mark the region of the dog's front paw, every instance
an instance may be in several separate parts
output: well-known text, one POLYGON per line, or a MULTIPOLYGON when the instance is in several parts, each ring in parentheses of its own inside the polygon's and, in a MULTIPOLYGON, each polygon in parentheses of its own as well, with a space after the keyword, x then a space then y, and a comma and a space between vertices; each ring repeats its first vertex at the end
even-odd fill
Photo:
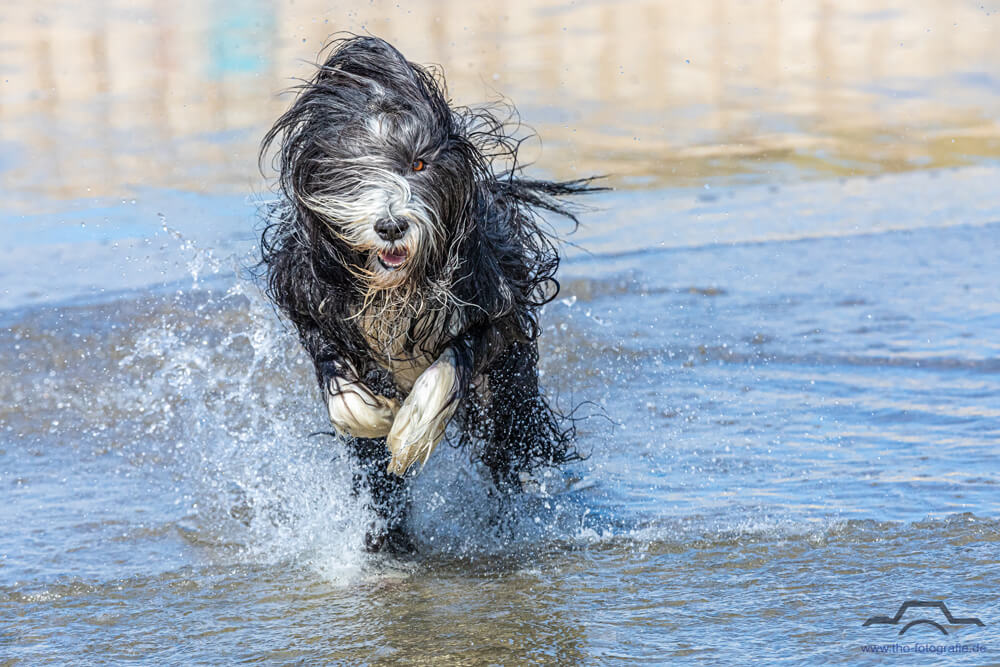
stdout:
POLYGON ((418 461, 425 463, 444 434, 446 426, 457 408, 456 387, 457 373, 453 351, 448 350, 419 376, 412 390, 397 413, 387 437, 387 444, 392 456, 388 468, 389 472, 402 476, 412 464, 418 461))
POLYGON ((347 380, 340 377, 334 377, 329 380, 326 393, 328 413, 332 424, 340 433, 354 437, 371 438, 385 437, 389 432, 400 406, 397 400, 378 395, 370 391, 360 382, 347 380))

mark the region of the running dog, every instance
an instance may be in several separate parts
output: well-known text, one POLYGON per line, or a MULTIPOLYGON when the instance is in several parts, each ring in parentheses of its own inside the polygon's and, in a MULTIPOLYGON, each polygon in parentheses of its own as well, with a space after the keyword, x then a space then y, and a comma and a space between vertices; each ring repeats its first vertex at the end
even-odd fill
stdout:
POLYGON ((520 143, 494 109, 450 106, 441 74, 411 62, 386 41, 368 36, 350 36, 330 43, 326 59, 262 140, 261 161, 271 154, 279 173, 280 198, 269 207, 261 247, 267 294, 297 330, 302 344, 312 358, 331 423, 347 444, 357 465, 356 489, 366 485, 378 520, 365 538, 368 550, 413 551, 406 527, 409 504, 406 473, 416 461, 424 465, 450 425, 449 442, 469 446, 471 455, 487 467, 498 490, 518 490, 522 473, 580 458, 572 445, 573 425, 552 407, 538 388, 538 310, 558 294, 556 239, 542 228, 539 209, 576 219, 563 197, 600 190, 587 179, 561 182, 525 179, 516 157, 520 143))

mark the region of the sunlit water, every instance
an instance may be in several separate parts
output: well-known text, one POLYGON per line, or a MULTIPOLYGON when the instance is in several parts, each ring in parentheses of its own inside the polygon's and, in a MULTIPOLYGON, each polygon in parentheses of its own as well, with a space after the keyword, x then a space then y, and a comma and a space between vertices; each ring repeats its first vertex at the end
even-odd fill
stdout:
MULTIPOLYGON (((474 664, 662 662, 824 664, 875 661, 862 646, 890 643, 986 646, 987 654, 924 655, 920 662, 984 664, 1000 661, 1000 450, 1000 194, 1000 171, 988 147, 962 167, 933 161, 895 170, 873 161, 857 175, 839 174, 842 159, 813 148, 780 163, 780 178, 765 175, 755 154, 726 158, 727 175, 657 177, 595 198, 565 250, 561 297, 546 308, 541 348, 543 383, 565 408, 583 403, 579 445, 590 457, 543 481, 543 490, 518 499, 511 517, 491 498, 489 481, 457 450, 439 449, 415 483, 414 531, 420 554, 406 562, 363 553, 364 499, 350 495, 350 466, 328 430, 307 358, 244 272, 255 256, 256 203, 263 186, 186 188, 152 179, 116 198, 42 192, 36 212, 23 209, 26 187, 14 177, 0 247, 0 659, 19 664, 140 660, 181 664, 249 661, 474 664), (861 627, 869 616, 892 614, 908 599, 945 600, 955 616, 978 616, 986 626, 948 626, 948 638, 931 627, 861 627)), ((576 151, 589 156, 613 132, 590 126, 576 151)), ((892 14, 851 20, 892 27, 892 14)), ((228 150, 231 135, 197 139, 228 150)), ((614 165, 630 153, 617 142, 614 165)))

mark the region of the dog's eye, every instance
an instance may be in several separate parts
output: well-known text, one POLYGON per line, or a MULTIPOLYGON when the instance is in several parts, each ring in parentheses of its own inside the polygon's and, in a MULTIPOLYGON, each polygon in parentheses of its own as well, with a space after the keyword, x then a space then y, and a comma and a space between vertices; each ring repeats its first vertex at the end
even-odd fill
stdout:
POLYGON ((411 167, 413 171, 418 172, 424 170, 426 163, 421 159, 417 159, 412 162, 411 167))

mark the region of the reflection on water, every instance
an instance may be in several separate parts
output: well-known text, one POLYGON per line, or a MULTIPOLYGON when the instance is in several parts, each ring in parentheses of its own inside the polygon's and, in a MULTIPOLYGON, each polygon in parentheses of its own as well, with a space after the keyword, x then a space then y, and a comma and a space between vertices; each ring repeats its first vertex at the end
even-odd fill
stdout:
POLYGON ((297 2, 97 1, 90 3, 5 3, 0 9, 0 161, 7 195, 23 205, 38 194, 61 199, 117 194, 139 186, 242 192, 259 187, 253 158, 259 137, 288 101, 277 94, 310 70, 307 65, 331 32, 368 31, 392 40, 414 61, 443 64, 455 100, 469 104, 508 95, 546 141, 541 166, 557 174, 608 172, 618 185, 698 183, 744 177, 768 181, 809 176, 862 174, 966 164, 1000 157, 1000 15, 978 2, 879 0, 749 3, 731 0, 702 3, 640 1, 560 3, 543 0, 480 4, 455 0, 349 3, 308 0, 297 2))

